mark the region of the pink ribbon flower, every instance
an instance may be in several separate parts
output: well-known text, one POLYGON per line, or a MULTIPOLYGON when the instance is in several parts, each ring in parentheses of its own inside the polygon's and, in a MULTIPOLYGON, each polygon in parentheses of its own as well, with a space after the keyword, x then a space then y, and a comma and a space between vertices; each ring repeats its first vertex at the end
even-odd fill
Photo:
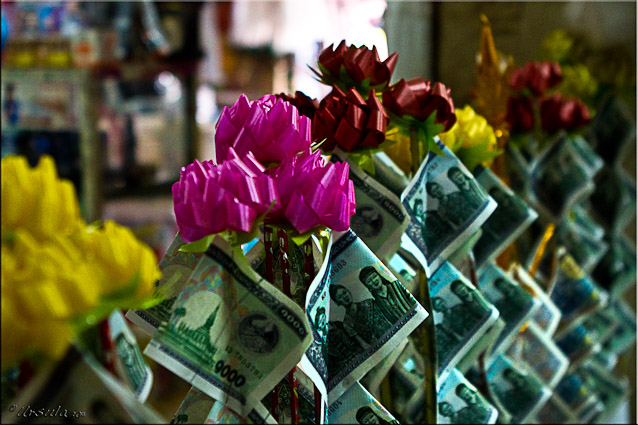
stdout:
POLYGON ((349 178, 349 168, 347 163, 333 162, 326 163, 318 150, 311 154, 309 149, 299 155, 286 159, 278 166, 267 171, 275 182, 281 204, 280 208, 275 208, 268 214, 267 219, 275 222, 284 218, 301 234, 320 226, 325 226, 337 231, 344 231, 348 229, 350 224, 350 217, 354 215, 356 206, 353 183, 349 178))
POLYGON ((231 108, 225 106, 216 125, 215 146, 217 162, 221 163, 230 157, 229 148, 233 148, 239 156, 245 156, 249 151, 253 153, 255 158, 263 165, 280 162, 285 159, 305 150, 310 146, 311 121, 308 117, 300 116, 297 108, 288 102, 273 95, 266 95, 255 101, 250 101, 243 93, 231 108))
POLYGON ((231 147, 226 150, 228 160, 218 165, 210 161, 200 162, 196 160, 186 167, 182 167, 179 181, 173 184, 172 189, 175 215, 181 238, 188 242, 196 241, 206 236, 228 230, 249 233, 257 216, 266 212, 274 202, 273 209, 281 208, 273 179, 264 173, 265 169, 250 152, 240 157, 231 147))

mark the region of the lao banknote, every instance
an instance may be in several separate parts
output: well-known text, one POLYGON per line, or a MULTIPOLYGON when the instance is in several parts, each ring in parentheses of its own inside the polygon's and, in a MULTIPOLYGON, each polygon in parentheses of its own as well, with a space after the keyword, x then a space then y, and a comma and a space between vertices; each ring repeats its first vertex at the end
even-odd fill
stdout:
POLYGON ((612 307, 599 310, 586 318, 582 322, 583 326, 590 332, 597 341, 605 341, 612 336, 617 327, 621 326, 612 307))
POLYGON ((623 153, 635 136, 635 119, 632 114, 622 100, 616 95, 612 95, 607 98, 597 112, 591 126, 592 132, 594 136, 596 144, 596 152, 609 164, 614 164, 624 159, 623 153))
POLYGON ((521 149, 512 143, 507 143, 505 146, 506 154, 509 161, 505 161, 508 179, 508 186, 523 199, 529 199, 532 193, 532 187, 531 168, 529 163, 520 150, 521 149))
POLYGON ((608 248, 608 244, 603 240, 593 237, 589 234, 582 231, 567 221, 558 227, 557 232, 557 237, 558 243, 564 247, 572 256, 581 269, 586 272, 590 272, 600 260, 608 248))
POLYGON ((580 368, 569 373, 560 381, 555 390, 555 394, 563 401, 577 418, 579 423, 586 423, 585 419, 597 410, 601 412, 604 406, 595 391, 587 386, 585 378, 582 374, 580 368))
POLYGON ((605 235, 605 228, 602 226, 593 219, 587 208, 581 204, 573 207, 566 217, 566 220, 578 230, 587 234, 591 239, 602 240, 605 235))
POLYGON ((193 272, 186 287, 177 297, 170 319, 162 324, 145 350, 145 354, 210 396, 223 403, 241 416, 246 416, 272 387, 299 361, 312 339, 303 311, 294 303, 250 268, 242 254, 235 252, 222 238, 216 237, 193 272))
POLYGON ((523 423, 534 416, 551 396, 551 392, 533 372, 504 355, 500 355, 494 359, 487 371, 487 378, 490 391, 493 395, 493 400, 497 408, 505 410, 511 417, 513 423, 523 423))
POLYGON ((496 208, 496 203, 475 180, 454 154, 437 139, 437 143, 445 155, 438 155, 430 152, 421 165, 417 173, 402 195, 401 200, 405 208, 410 213, 410 221, 406 233, 402 236, 403 242, 424 267, 427 277, 431 276, 448 258, 459 247, 484 223, 496 208))
POLYGON ((186 285, 191 273, 202 257, 204 253, 183 252, 179 250, 185 243, 178 233, 159 263, 159 268, 163 275, 157 283, 156 290, 157 294, 166 300, 146 310, 128 311, 126 317, 150 335, 153 336, 157 329, 163 321, 167 321, 170 317, 173 304, 177 296, 186 285))
POLYGON ((499 314, 497 309, 487 301, 474 286, 447 261, 438 270, 428 282, 433 310, 439 375, 442 375, 444 371, 452 369, 468 352, 472 346, 478 341, 498 318, 499 314))
POLYGON ((560 219, 574 204, 594 190, 594 184, 592 178, 592 170, 582 158, 567 136, 563 135, 541 154, 531 171, 532 178, 534 207, 542 210, 555 219, 560 219))
POLYGON ((564 331, 556 334, 555 339, 556 344, 560 349, 568 358, 570 362, 569 371, 576 368, 590 357, 601 349, 601 345, 599 341, 595 340, 595 334, 582 324, 578 325, 564 331))
POLYGON ((114 352, 114 365, 116 374, 131 390, 137 397, 140 402, 144 403, 149 395, 153 381, 153 375, 151 370, 144 359, 135 337, 128 327, 124 317, 119 310, 115 310, 108 318, 110 337, 114 352))
POLYGON ((333 234, 335 239, 330 256, 330 269, 326 274, 327 278, 309 288, 306 306, 306 314, 311 325, 314 341, 302 360, 302 367, 320 389, 328 394, 329 404, 340 397, 345 391, 384 358, 428 316, 427 312, 352 230, 333 234))
POLYGON ((621 403, 629 396, 629 383, 627 377, 620 378, 612 374, 594 361, 589 361, 581 367, 580 371, 585 380, 587 387, 595 392, 603 404, 605 409, 601 413, 601 417, 596 418, 596 422, 601 423, 605 423, 616 410, 621 403))
POLYGON ((587 166, 587 170, 589 173, 589 177, 593 178, 604 166, 604 161, 594 150, 587 139, 580 135, 576 135, 568 138, 576 152, 587 166))
POLYGON ((505 322, 505 326, 503 330, 500 334, 494 346, 496 351, 501 344, 507 345, 509 340, 514 337, 523 324, 525 324, 540 307, 541 301, 533 296, 519 285, 501 269, 493 263, 488 263, 481 270, 479 274, 479 281, 480 291, 485 297, 499 312, 499 318, 505 322))
POLYGON ((355 215, 351 217, 350 225, 352 229, 379 258, 384 261, 389 259, 399 248, 401 237, 408 225, 410 218, 399 198, 374 179, 356 166, 343 151, 336 149, 333 158, 350 163, 350 179, 353 181, 357 206, 355 215))
POLYGON ((561 320, 560 327, 564 328, 568 326, 580 317, 590 314, 603 307, 607 304, 609 297, 607 292, 594 283, 576 263, 572 256, 564 250, 559 248, 558 253, 558 271, 553 285, 549 295, 552 300, 561 311, 561 320))
POLYGON ((399 422, 364 388, 360 383, 356 382, 348 388, 346 392, 328 407, 328 419, 327 423, 344 424, 386 424, 399 425, 399 422))
POLYGON ((545 334, 551 337, 556 330, 561 319, 561 312, 559 309, 546 293, 521 265, 516 265, 510 270, 509 274, 518 284, 535 298, 541 301, 540 306, 533 315, 531 320, 534 321, 545 334))
POLYGON ((192 386, 171 420, 170 424, 192 424, 215 423, 252 423, 257 424, 276 423, 264 405, 258 405, 249 413, 247 417, 243 418, 218 401, 210 397, 205 393, 192 386))
POLYGON ((492 171, 481 166, 477 166, 473 172, 477 181, 483 188, 497 203, 497 207, 481 227, 482 233, 481 237, 474 247, 474 253, 477 265, 480 267, 498 255, 512 242, 537 218, 538 214, 501 181, 492 171))
POLYGON ((635 215, 636 207, 636 190, 635 181, 623 170, 615 168, 607 167, 598 175, 595 181, 596 187, 590 198, 591 210, 595 217, 606 229, 609 233, 616 234, 622 232, 626 226, 630 223, 635 215))
POLYGON ((622 354, 634 344, 636 340, 636 314, 622 299, 615 299, 611 305, 611 309, 618 324, 613 331, 602 343, 602 350, 615 356, 622 354))
POLYGON ((631 243, 624 237, 618 236, 611 239, 609 243, 609 248, 606 253, 592 272, 592 276, 598 284, 609 292, 613 296, 619 297, 629 288, 636 284, 636 256, 635 245, 631 243))
POLYGON ((401 354, 405 349, 409 342, 408 337, 399 343, 399 344, 390 354, 370 370, 360 381, 360 382, 373 396, 378 397, 380 396, 380 387, 381 383, 393 365, 398 359, 401 354))
POLYGON ((417 280, 417 272, 414 268, 400 253, 395 253, 390 259, 387 265, 392 271, 401 281, 408 291, 414 294, 416 289, 417 280))
POLYGON ((515 337, 506 351, 506 355, 518 363, 524 363, 531 370, 550 388, 554 388, 567 371, 570 362, 566 356, 551 339, 542 332, 534 322, 529 322, 515 337))
POLYGON ((11 403, 17 408, 3 412, 1 423, 33 423, 52 424, 82 423, 89 424, 112 423, 167 423, 165 419, 151 408, 140 402, 133 392, 110 373, 89 353, 82 353, 72 346, 60 361, 40 371, 11 403))
POLYGON ((453 369, 447 376, 445 380, 441 382, 437 394, 438 413, 439 423, 446 424, 491 424, 495 423, 498 415, 497 409, 491 405, 469 381, 457 369, 453 369))
POLYGON ((530 422, 545 424, 573 424, 578 422, 578 419, 567 405, 563 402, 561 398, 554 394, 553 394, 538 412, 536 415, 535 420, 530 422))
POLYGON ((395 377, 398 381, 401 389, 398 393, 391 386, 391 391, 394 409, 400 416, 401 422, 414 423, 424 422, 427 417, 426 388, 425 382, 426 368, 423 357, 416 350, 413 341, 410 342, 392 368, 391 376, 395 377))
POLYGON ((487 359, 488 357, 488 362, 493 353, 498 352, 495 348, 495 344, 505 328, 505 322, 499 317, 478 340, 470 349, 461 360, 457 363, 456 367, 462 374, 467 374, 471 367, 477 364, 479 358, 483 353, 487 359))
POLYGON ((375 180, 379 182, 399 198, 409 183, 409 180, 405 174, 385 152, 377 152, 372 157, 375 168, 375 172, 374 176, 375 180))

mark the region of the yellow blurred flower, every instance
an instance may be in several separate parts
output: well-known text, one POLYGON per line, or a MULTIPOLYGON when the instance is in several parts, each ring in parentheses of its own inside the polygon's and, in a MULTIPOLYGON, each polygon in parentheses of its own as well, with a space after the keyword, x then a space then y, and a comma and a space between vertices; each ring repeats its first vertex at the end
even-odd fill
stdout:
POLYGON ((56 235, 68 235, 81 230, 85 225, 80 215, 79 207, 74 188, 70 181, 58 178, 53 159, 48 156, 43 156, 35 168, 30 167, 25 157, 19 156, 9 156, 2 159, 1 170, 1 201, 3 205, 1 216, 1 227, 3 236, 17 229, 27 229, 37 241, 41 241, 56 235))
POLYGON ((116 308, 145 308, 151 303, 158 302, 153 297, 154 285, 160 274, 154 252, 134 236, 131 230, 108 220, 102 227, 86 225, 80 216, 74 189, 70 182, 58 178, 52 160, 45 156, 35 168, 31 169, 23 157, 2 158, 2 269, 1 273, 2 311, 2 371, 26 357, 37 356, 56 359, 63 355, 77 332, 108 316, 116 308))
POLYGON ((541 49, 544 57, 548 60, 561 63, 567 60, 574 46, 575 39, 564 30, 555 30, 550 33, 542 43, 541 49))
POLYGON ((564 96, 575 97, 585 100, 591 100, 596 94, 598 90, 598 83, 591 73, 588 67, 582 64, 579 64, 571 66, 562 66, 563 79, 560 85, 555 88, 555 91, 562 93, 564 96))
POLYGON ((471 106, 467 105, 462 109, 456 109, 457 120, 455 124, 448 132, 440 134, 439 138, 451 151, 455 153, 471 172, 478 163, 489 167, 494 157, 498 156, 501 152, 497 150, 497 140, 492 126, 488 124, 486 119, 482 116, 476 113, 471 106))

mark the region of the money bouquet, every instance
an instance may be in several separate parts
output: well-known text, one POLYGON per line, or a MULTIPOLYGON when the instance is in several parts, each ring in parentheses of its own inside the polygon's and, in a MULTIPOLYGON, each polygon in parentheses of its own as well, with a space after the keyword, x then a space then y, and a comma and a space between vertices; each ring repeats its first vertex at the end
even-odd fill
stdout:
MULTIPOLYGON (((150 390, 152 378, 135 340, 118 309, 145 308, 159 302, 153 296, 153 286, 160 275, 154 254, 150 248, 137 240, 130 230, 110 221, 88 225, 82 220, 74 187, 70 181, 58 178, 52 158, 44 155, 33 169, 22 156, 9 156, 2 159, 2 201, 7 207, 2 210, 2 322, 3 339, 2 350, 3 403, 15 396, 30 402, 37 391, 31 384, 44 379, 53 368, 68 367, 88 368, 93 377, 110 371, 109 380, 124 394, 134 394, 143 402, 150 390), (136 361, 136 372, 126 367, 129 358, 136 361), (119 350, 126 343, 127 353, 119 350), (78 349, 86 359, 79 358, 78 349)), ((60 390, 56 397, 69 397, 69 388, 79 384, 72 376, 55 383, 60 390)))

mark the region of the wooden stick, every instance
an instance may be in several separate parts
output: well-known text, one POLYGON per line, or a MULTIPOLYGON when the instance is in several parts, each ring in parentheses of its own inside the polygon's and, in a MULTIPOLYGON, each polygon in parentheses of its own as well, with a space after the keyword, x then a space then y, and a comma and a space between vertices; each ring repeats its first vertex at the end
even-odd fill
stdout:
MULTIPOLYGON (((273 230, 271 226, 264 224, 264 238, 265 260, 265 268, 266 280, 272 284, 274 284, 274 265, 273 240, 273 230)), ((277 423, 279 420, 279 414, 277 413, 278 403, 277 385, 271 392, 270 401, 271 399, 271 408, 270 412, 277 423)))
MULTIPOLYGON (((304 268, 304 272, 306 276, 306 287, 308 290, 315 276, 314 263, 313 258, 312 241, 310 238, 303 244, 303 248, 305 257, 304 268)), ((320 424, 321 420, 321 399, 322 395, 317 386, 313 382, 314 392, 314 402, 315 420, 315 424, 320 424)), ((326 257, 326 261, 328 260, 326 257)))
MULTIPOLYGON (((278 232, 280 251, 279 252, 279 261, 281 266, 283 290, 284 294, 290 298, 292 298, 291 290, 290 273, 289 250, 288 237, 286 233, 283 229, 279 229, 278 232)), ((290 398, 291 402, 290 406, 291 422, 293 424, 298 424, 298 397, 296 387, 296 380, 294 374, 296 370, 294 366, 288 374, 288 381, 290 388, 290 398)))

